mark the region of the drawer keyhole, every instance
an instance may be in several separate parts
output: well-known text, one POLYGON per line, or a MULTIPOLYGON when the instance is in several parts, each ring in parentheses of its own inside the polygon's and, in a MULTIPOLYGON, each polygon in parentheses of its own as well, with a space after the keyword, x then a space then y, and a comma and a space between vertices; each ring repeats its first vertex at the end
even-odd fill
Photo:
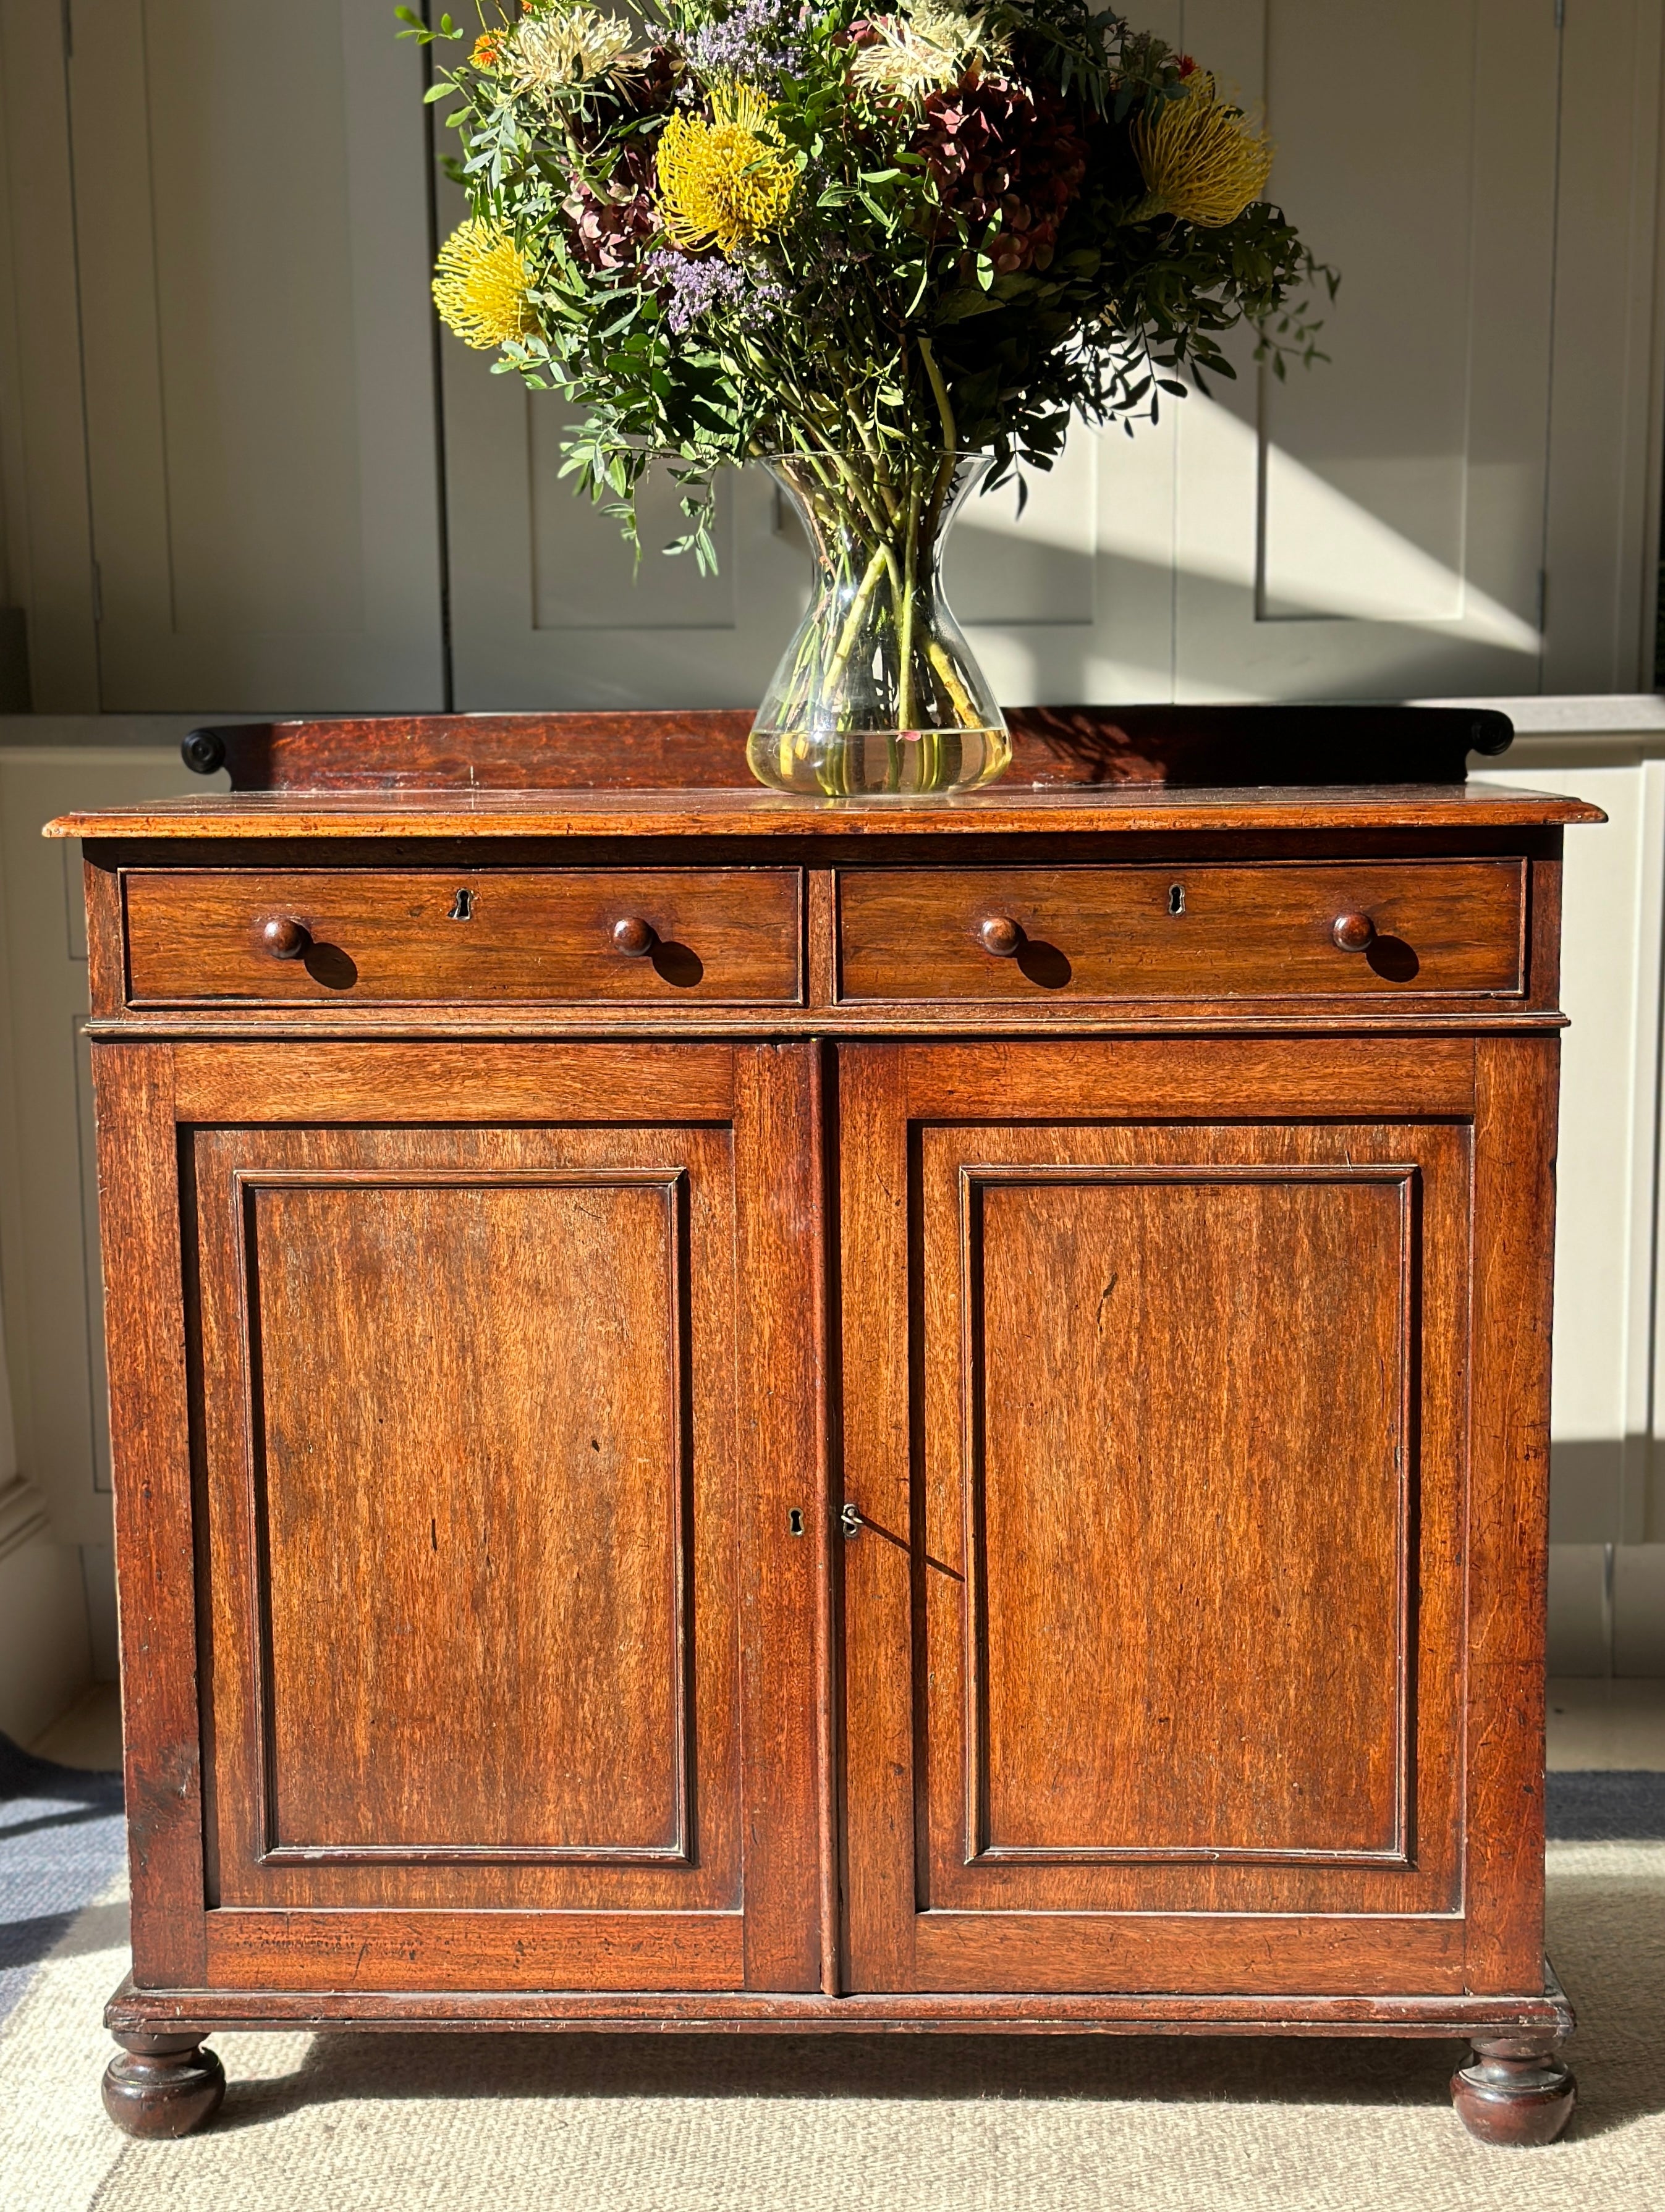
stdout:
POLYGON ((1186 896, 1183 885, 1176 883, 1170 886, 1168 896, 1168 911, 1170 915, 1177 917, 1184 915, 1186 908, 1186 896))
POLYGON ((473 895, 471 889, 463 886, 456 891, 448 918, 453 921, 471 921, 473 917, 473 895))

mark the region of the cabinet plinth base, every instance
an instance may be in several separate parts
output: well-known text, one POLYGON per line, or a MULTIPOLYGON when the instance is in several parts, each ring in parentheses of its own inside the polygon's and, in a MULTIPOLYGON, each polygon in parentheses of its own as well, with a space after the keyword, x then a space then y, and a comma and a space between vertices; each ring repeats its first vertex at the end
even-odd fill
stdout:
POLYGON ((804 2032, 1306 2035, 1443 2037, 1481 2045, 1500 2039, 1546 2052, 1574 2027, 1573 2009, 1547 1968, 1543 1991, 1491 1995, 1105 1995, 759 1992, 399 1991, 198 1989, 140 1990, 125 1980, 106 2008, 106 2025, 117 2033, 184 2034, 275 2027, 503 2032, 589 2031, 804 2032))
POLYGON ((1535 2148, 1552 2142, 1568 2123, 1576 2100, 1576 2078, 1546 2039, 1527 2038, 1475 2039, 1472 2063, 1454 2074, 1451 2087, 1455 2108, 1471 2134, 1485 2144, 1535 2148))
POLYGON ((218 2055, 202 2047, 204 2030, 174 2033, 121 2031, 115 2033, 121 2049, 107 2067, 102 2083, 102 2098, 108 2116, 125 2132, 143 2139, 173 2139, 184 2136, 211 2118, 222 2103, 227 2081, 218 2055))

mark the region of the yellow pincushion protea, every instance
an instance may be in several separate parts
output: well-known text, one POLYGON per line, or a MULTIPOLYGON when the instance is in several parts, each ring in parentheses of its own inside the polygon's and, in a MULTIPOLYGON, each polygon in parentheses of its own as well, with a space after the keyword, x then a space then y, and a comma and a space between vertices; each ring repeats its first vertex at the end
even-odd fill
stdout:
POLYGON ((712 122, 674 114, 662 131, 657 151, 657 178, 665 230, 677 246, 697 250, 713 242, 728 257, 758 236, 780 226, 790 211, 798 177, 763 96, 750 86, 732 84, 712 89, 712 122))
POLYGON ((1131 141, 1149 192, 1135 219, 1167 214, 1209 229, 1230 224, 1265 191, 1275 152, 1265 133, 1236 107, 1219 100, 1212 76, 1199 70, 1186 80, 1183 92, 1140 115, 1132 126, 1131 141))
POLYGON ((486 219, 473 219, 460 226, 440 250, 432 290, 442 319, 454 334, 477 350, 495 349, 533 329, 535 320, 529 301, 531 272, 511 233, 486 219))

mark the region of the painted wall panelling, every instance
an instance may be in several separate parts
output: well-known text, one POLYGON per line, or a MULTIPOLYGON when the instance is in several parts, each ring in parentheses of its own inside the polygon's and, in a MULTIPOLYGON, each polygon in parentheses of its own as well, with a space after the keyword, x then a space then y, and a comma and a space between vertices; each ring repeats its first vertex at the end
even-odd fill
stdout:
MULTIPOLYGON (((1211 59, 1245 97, 1265 95, 1281 153, 1274 187, 1346 276, 1326 336, 1333 362, 1279 386, 1258 373, 1128 440, 1081 432, 1018 523, 1009 492, 973 509, 950 557, 950 589, 1006 697, 1394 695, 1645 681, 1659 474, 1658 116, 1662 0, 1581 0, 1558 35, 1552 0, 1400 0, 1382 9, 1296 0, 1161 0, 1148 20, 1211 59), (1540 661, 1540 572, 1547 575, 1548 639, 1540 661)), ((308 0, 284 17, 223 0, 71 0, 68 90, 57 9, 0 0, 12 301, 0 329, 0 420, 10 571, 28 611, 38 707, 91 706, 95 690, 88 465, 102 588, 102 703, 220 711, 431 704, 443 689, 419 60, 367 5, 308 0), (79 312, 84 331, 85 422, 65 346, 79 312)), ((641 582, 611 526, 557 483, 561 412, 447 341, 443 372, 459 702, 473 706, 748 700, 758 694, 802 598, 805 560, 766 483, 740 478, 725 488, 725 573, 711 580, 652 551, 676 526, 664 500, 650 514, 641 582)))
MULTIPOLYGON (((1189 0, 1155 10, 1153 25, 1217 64, 1223 82, 1267 106, 1280 153, 1273 188, 1345 282, 1327 319, 1329 362, 1279 382, 1252 365, 1213 402, 1193 398, 1131 439, 1079 430, 1018 521, 1009 492, 973 505, 954 534, 948 587, 1003 699, 1335 696, 1537 690, 1551 399, 1559 44, 1552 8, 1487 0, 1398 0, 1391 9, 1336 9, 1324 0, 1189 0), (1362 104, 1345 88, 1388 82, 1394 98, 1362 104)), ((637 582, 606 519, 574 509, 558 471, 558 413, 448 342, 445 375, 458 702, 467 706, 747 701, 758 695, 802 598, 802 556, 762 482, 727 486, 722 577, 704 581, 648 554, 637 582)), ((1606 350, 1586 325, 1563 319, 1564 362, 1595 390, 1559 510, 1571 558, 1577 529, 1624 545, 1633 603, 1645 568, 1628 467, 1615 446, 1606 350)), ((1635 170, 1637 90, 1581 82, 1573 174, 1582 179, 1617 143, 1635 170)), ((1562 634, 1600 633, 1613 682, 1638 680, 1614 659, 1608 602, 1570 600, 1562 634)), ((1656 0, 1607 0, 1627 9, 1637 61, 1657 87, 1656 0)), ((1651 270, 1652 219, 1639 200, 1621 229, 1625 251, 1651 270)), ((674 533, 669 507, 650 523, 650 546, 674 533)), ((1602 222, 1580 203, 1581 245, 1602 222)))
POLYGON ((296 0, 277 10, 226 0, 72 0, 69 75, 92 513, 101 589, 100 686, 105 708, 412 709, 444 703, 425 152, 420 56, 393 40, 390 12, 341 0, 296 0))
POLYGON ((1344 272, 1321 340, 1330 362, 1284 380, 1247 374, 1212 406, 1180 410, 1175 563, 1177 694, 1181 696, 1363 697, 1539 689, 1538 610, 1551 373, 1558 41, 1551 0, 1396 0, 1393 8, 1336 7, 1327 0, 1186 0, 1184 39, 1247 98, 1264 100, 1279 152, 1272 186, 1318 253, 1344 272))
POLYGON ((1656 279, 1661 239, 1662 52, 1665 14, 1660 0, 1577 0, 1564 14, 1553 349, 1556 367, 1550 410, 1543 690, 1571 694, 1650 688, 1654 680, 1665 369, 1665 289, 1656 279))
POLYGON ((19 1467, 44 1500, 57 1539, 104 1553, 88 1563, 94 1577, 107 1577, 110 1534, 107 1426, 89 1073, 81 1024, 86 1011, 86 957, 78 850, 49 845, 38 834, 44 821, 94 792, 101 804, 201 789, 158 732, 158 746, 0 747, 0 1033, 5 1037, 4 1081, 0 1083, 0 1276, 19 1467))
POLYGON ((78 292, 68 118, 64 26, 60 9, 40 0, 0 0, 0 466, 4 470, 8 586, 25 611, 33 705, 40 711, 95 711, 99 703, 91 534, 78 338, 78 292))

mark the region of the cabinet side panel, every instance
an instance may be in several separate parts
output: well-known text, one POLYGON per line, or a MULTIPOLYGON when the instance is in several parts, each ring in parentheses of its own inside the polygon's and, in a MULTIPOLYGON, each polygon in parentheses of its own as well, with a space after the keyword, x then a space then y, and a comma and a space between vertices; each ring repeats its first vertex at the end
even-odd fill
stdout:
POLYGON ((125 1768, 132 1888, 133 1976, 139 1987, 198 1984, 205 1973, 201 1747, 198 1719, 192 1482, 178 1163, 171 1050, 165 1046, 95 1045, 99 1176, 120 1620, 125 1768))
POLYGON ((1476 1045, 1477 1100, 1473 1188, 1474 1248, 1469 1511, 1467 1737, 1467 1987, 1478 1992, 1540 1987, 1543 1958, 1543 1800, 1549 1392, 1558 1038, 1484 1039, 1476 1045))

